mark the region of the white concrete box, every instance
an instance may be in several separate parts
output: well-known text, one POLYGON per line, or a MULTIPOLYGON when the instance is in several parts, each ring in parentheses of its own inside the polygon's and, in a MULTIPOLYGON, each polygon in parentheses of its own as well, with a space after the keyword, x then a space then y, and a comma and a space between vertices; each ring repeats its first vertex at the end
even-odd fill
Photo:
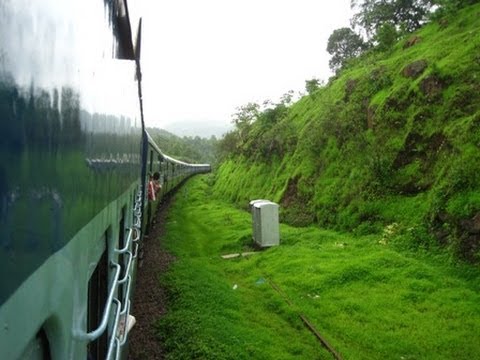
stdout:
POLYGON ((256 200, 250 202, 252 213, 253 240, 258 246, 263 247, 278 246, 280 241, 279 226, 279 205, 267 200, 256 200))

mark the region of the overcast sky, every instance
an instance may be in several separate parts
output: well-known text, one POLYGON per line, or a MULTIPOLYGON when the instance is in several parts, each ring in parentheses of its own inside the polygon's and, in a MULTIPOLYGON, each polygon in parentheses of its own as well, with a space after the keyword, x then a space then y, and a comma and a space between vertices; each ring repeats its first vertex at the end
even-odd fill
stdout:
POLYGON ((219 135, 231 126, 232 115, 238 107, 249 102, 262 103, 266 98, 275 102, 288 90, 305 91, 305 80, 316 78, 327 80, 331 74, 328 65, 330 56, 326 51, 327 40, 333 30, 348 25, 351 17, 350 0, 183 0, 155 1, 151 0, 143 2, 142 60, 145 119, 148 126, 160 127, 184 135, 219 135))

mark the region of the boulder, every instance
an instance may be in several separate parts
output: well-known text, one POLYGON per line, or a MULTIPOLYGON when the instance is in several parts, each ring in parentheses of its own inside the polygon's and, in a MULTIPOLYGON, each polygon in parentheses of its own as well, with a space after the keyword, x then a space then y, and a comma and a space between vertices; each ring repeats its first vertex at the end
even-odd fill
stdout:
POLYGON ((408 65, 403 69, 402 73, 405 77, 412 78, 416 78, 423 73, 427 66, 428 65, 426 60, 418 60, 408 65))

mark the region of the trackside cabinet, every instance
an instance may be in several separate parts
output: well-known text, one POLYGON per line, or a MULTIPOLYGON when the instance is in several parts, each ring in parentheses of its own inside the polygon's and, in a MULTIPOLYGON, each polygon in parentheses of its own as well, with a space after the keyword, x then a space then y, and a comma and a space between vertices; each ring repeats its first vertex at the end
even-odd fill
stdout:
POLYGON ((253 239, 256 244, 261 247, 278 246, 280 241, 279 226, 279 205, 275 203, 265 200, 255 200, 250 203, 252 213, 253 239))
POLYGON ((249 208, 252 216, 252 237, 254 237, 255 230, 254 213, 254 206, 256 203, 265 202, 270 202, 269 200, 261 199, 257 199, 255 200, 251 200, 249 204, 249 208))

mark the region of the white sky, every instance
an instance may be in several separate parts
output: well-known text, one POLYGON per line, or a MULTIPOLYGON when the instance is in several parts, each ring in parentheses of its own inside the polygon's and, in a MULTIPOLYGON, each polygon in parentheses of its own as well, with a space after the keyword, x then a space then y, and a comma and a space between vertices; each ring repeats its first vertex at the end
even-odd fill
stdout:
POLYGON ((334 29, 347 26, 351 17, 350 0, 173 0, 167 1, 145 0, 143 4, 142 56, 144 106, 147 126, 154 126, 172 130, 185 125, 193 131, 203 128, 208 134, 209 128, 228 128, 236 108, 249 102, 261 103, 268 98, 275 102, 288 90, 305 91, 305 80, 316 78, 327 80, 331 74, 328 65, 330 55, 326 52, 327 40, 334 29))

